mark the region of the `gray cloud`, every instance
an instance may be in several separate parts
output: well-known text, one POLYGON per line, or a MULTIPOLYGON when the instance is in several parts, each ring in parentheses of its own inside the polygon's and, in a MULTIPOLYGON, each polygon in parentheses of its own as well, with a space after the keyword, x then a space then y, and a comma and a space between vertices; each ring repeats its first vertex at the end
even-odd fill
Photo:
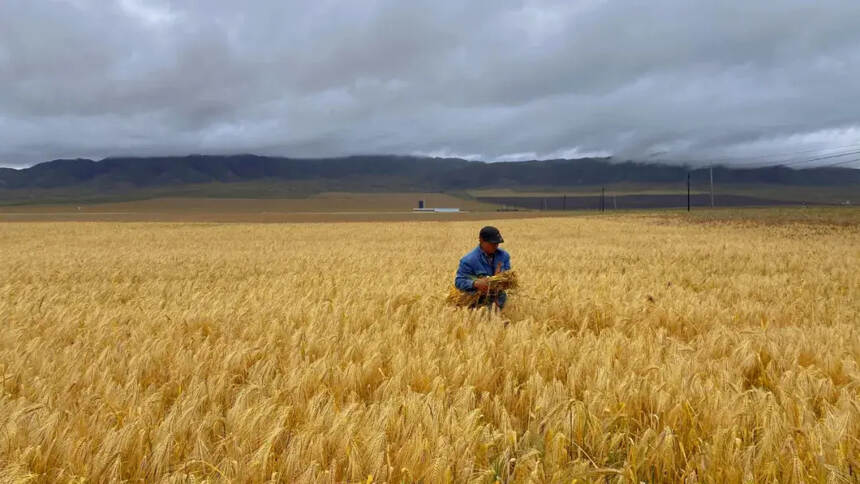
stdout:
POLYGON ((860 145, 860 45, 860 2, 789 0, 775 2, 601 1, 504 0, 460 2, 378 0, 369 2, 339 2, 191 0, 5 0, 0 3, 0 165, 25 165, 57 157, 251 152, 292 156, 326 156, 361 153, 414 153, 496 160, 604 154, 625 158, 707 162, 716 159, 738 164, 777 160, 780 153, 834 153, 846 146, 860 145))

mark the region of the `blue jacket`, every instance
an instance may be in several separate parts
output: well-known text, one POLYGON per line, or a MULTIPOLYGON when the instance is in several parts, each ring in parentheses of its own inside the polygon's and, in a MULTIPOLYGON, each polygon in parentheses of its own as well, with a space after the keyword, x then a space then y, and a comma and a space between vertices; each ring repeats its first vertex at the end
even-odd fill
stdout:
POLYGON ((464 256, 460 261, 455 280, 455 286, 462 291, 475 291, 473 284, 474 280, 481 277, 495 275, 495 265, 501 262, 501 271, 511 270, 510 257, 509 253, 498 248, 491 261, 479 246, 464 256))

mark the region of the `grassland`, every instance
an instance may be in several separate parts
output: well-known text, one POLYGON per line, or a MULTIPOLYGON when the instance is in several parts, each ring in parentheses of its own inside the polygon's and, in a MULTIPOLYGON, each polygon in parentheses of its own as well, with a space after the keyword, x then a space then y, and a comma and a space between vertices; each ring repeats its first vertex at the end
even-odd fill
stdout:
POLYGON ((745 218, 714 212, 694 218, 676 212, 498 221, 522 285, 502 316, 445 307, 443 301, 459 257, 473 246, 475 222, 314 224, 0 223, 0 481, 271 482, 857 482, 860 464, 860 211, 781 211, 745 218))
MULTIPOLYGON (((722 185, 718 182, 715 187, 715 196, 718 202, 721 196, 729 195, 753 197, 768 200, 787 201, 800 203, 839 204, 849 201, 854 205, 860 204, 860 186, 854 184, 831 186, 802 186, 779 184, 749 184, 735 183, 722 185)), ((599 196, 603 188, 606 196, 641 195, 659 195, 686 194, 686 185, 682 182, 674 184, 656 183, 649 184, 637 183, 618 183, 602 186, 598 185, 571 187, 562 187, 554 189, 540 188, 516 190, 508 189, 491 189, 469 190, 468 195, 475 197, 557 197, 563 195, 570 197, 599 196)), ((692 194, 710 194, 710 186, 700 184, 692 186, 692 194)))
POLYGON ((497 206, 443 193, 372 193, 326 192, 297 198, 160 198, 119 202, 10 205, 0 207, 0 221, 97 221, 220 222, 315 222, 368 221, 451 220, 475 218, 474 215, 413 213, 412 208, 416 207, 418 200, 424 200, 427 207, 454 207, 472 213, 495 212, 497 206))
POLYGON ((427 207, 457 207, 466 210, 493 210, 495 206, 457 197, 443 193, 368 193, 346 192, 324 192, 303 197, 266 199, 262 198, 194 198, 190 197, 174 198, 159 198, 131 201, 110 202, 90 204, 35 204, 0 207, 0 212, 27 212, 31 213, 74 212, 92 213, 101 212, 157 212, 174 213, 178 212, 205 213, 234 212, 241 213, 254 213, 280 211, 297 212, 325 212, 360 211, 395 212, 409 211, 417 205, 418 200, 424 200, 427 207))

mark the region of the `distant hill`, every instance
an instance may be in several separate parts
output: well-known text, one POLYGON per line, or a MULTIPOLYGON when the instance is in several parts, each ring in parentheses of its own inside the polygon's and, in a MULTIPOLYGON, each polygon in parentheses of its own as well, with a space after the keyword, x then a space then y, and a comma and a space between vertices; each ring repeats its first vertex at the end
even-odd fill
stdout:
MULTIPOLYGON (((681 166, 628 161, 618 163, 606 158, 488 163, 451 158, 427 158, 404 156, 356 156, 321 159, 302 159, 248 155, 221 156, 193 155, 181 157, 109 158, 99 161, 84 159, 65 159, 50 161, 20 170, 0 168, 0 200, 19 199, 26 193, 29 200, 39 199, 42 193, 49 198, 90 198, 157 189, 179 191, 184 187, 218 184, 222 195, 229 192, 231 186, 248 188, 248 182, 263 183, 268 187, 286 186, 299 187, 301 192, 342 191, 458 191, 494 188, 520 189, 541 187, 547 189, 624 183, 647 184, 684 184, 689 168, 681 166)), ((816 168, 798 170, 782 166, 748 169, 721 167, 714 168, 714 175, 720 184, 774 184, 792 186, 846 186, 860 184, 860 170, 840 167, 816 168)), ((697 187, 708 182, 708 169, 695 169, 689 173, 697 187)))

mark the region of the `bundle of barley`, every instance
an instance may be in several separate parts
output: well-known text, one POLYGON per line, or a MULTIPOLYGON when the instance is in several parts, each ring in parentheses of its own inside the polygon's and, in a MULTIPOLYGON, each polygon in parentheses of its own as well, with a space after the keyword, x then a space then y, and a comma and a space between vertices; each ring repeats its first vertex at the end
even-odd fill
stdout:
POLYGON ((510 270, 495 275, 488 278, 491 292, 496 292, 504 290, 510 290, 518 288, 518 281, 517 272, 510 270))
MULTIPOLYGON (((518 280, 516 272, 512 271, 505 271, 488 278, 490 294, 495 294, 501 291, 516 289, 518 286, 518 280)), ((461 307, 473 305, 478 302, 481 294, 477 292, 468 292, 460 290, 452 286, 447 297, 447 302, 452 305, 461 307)))

